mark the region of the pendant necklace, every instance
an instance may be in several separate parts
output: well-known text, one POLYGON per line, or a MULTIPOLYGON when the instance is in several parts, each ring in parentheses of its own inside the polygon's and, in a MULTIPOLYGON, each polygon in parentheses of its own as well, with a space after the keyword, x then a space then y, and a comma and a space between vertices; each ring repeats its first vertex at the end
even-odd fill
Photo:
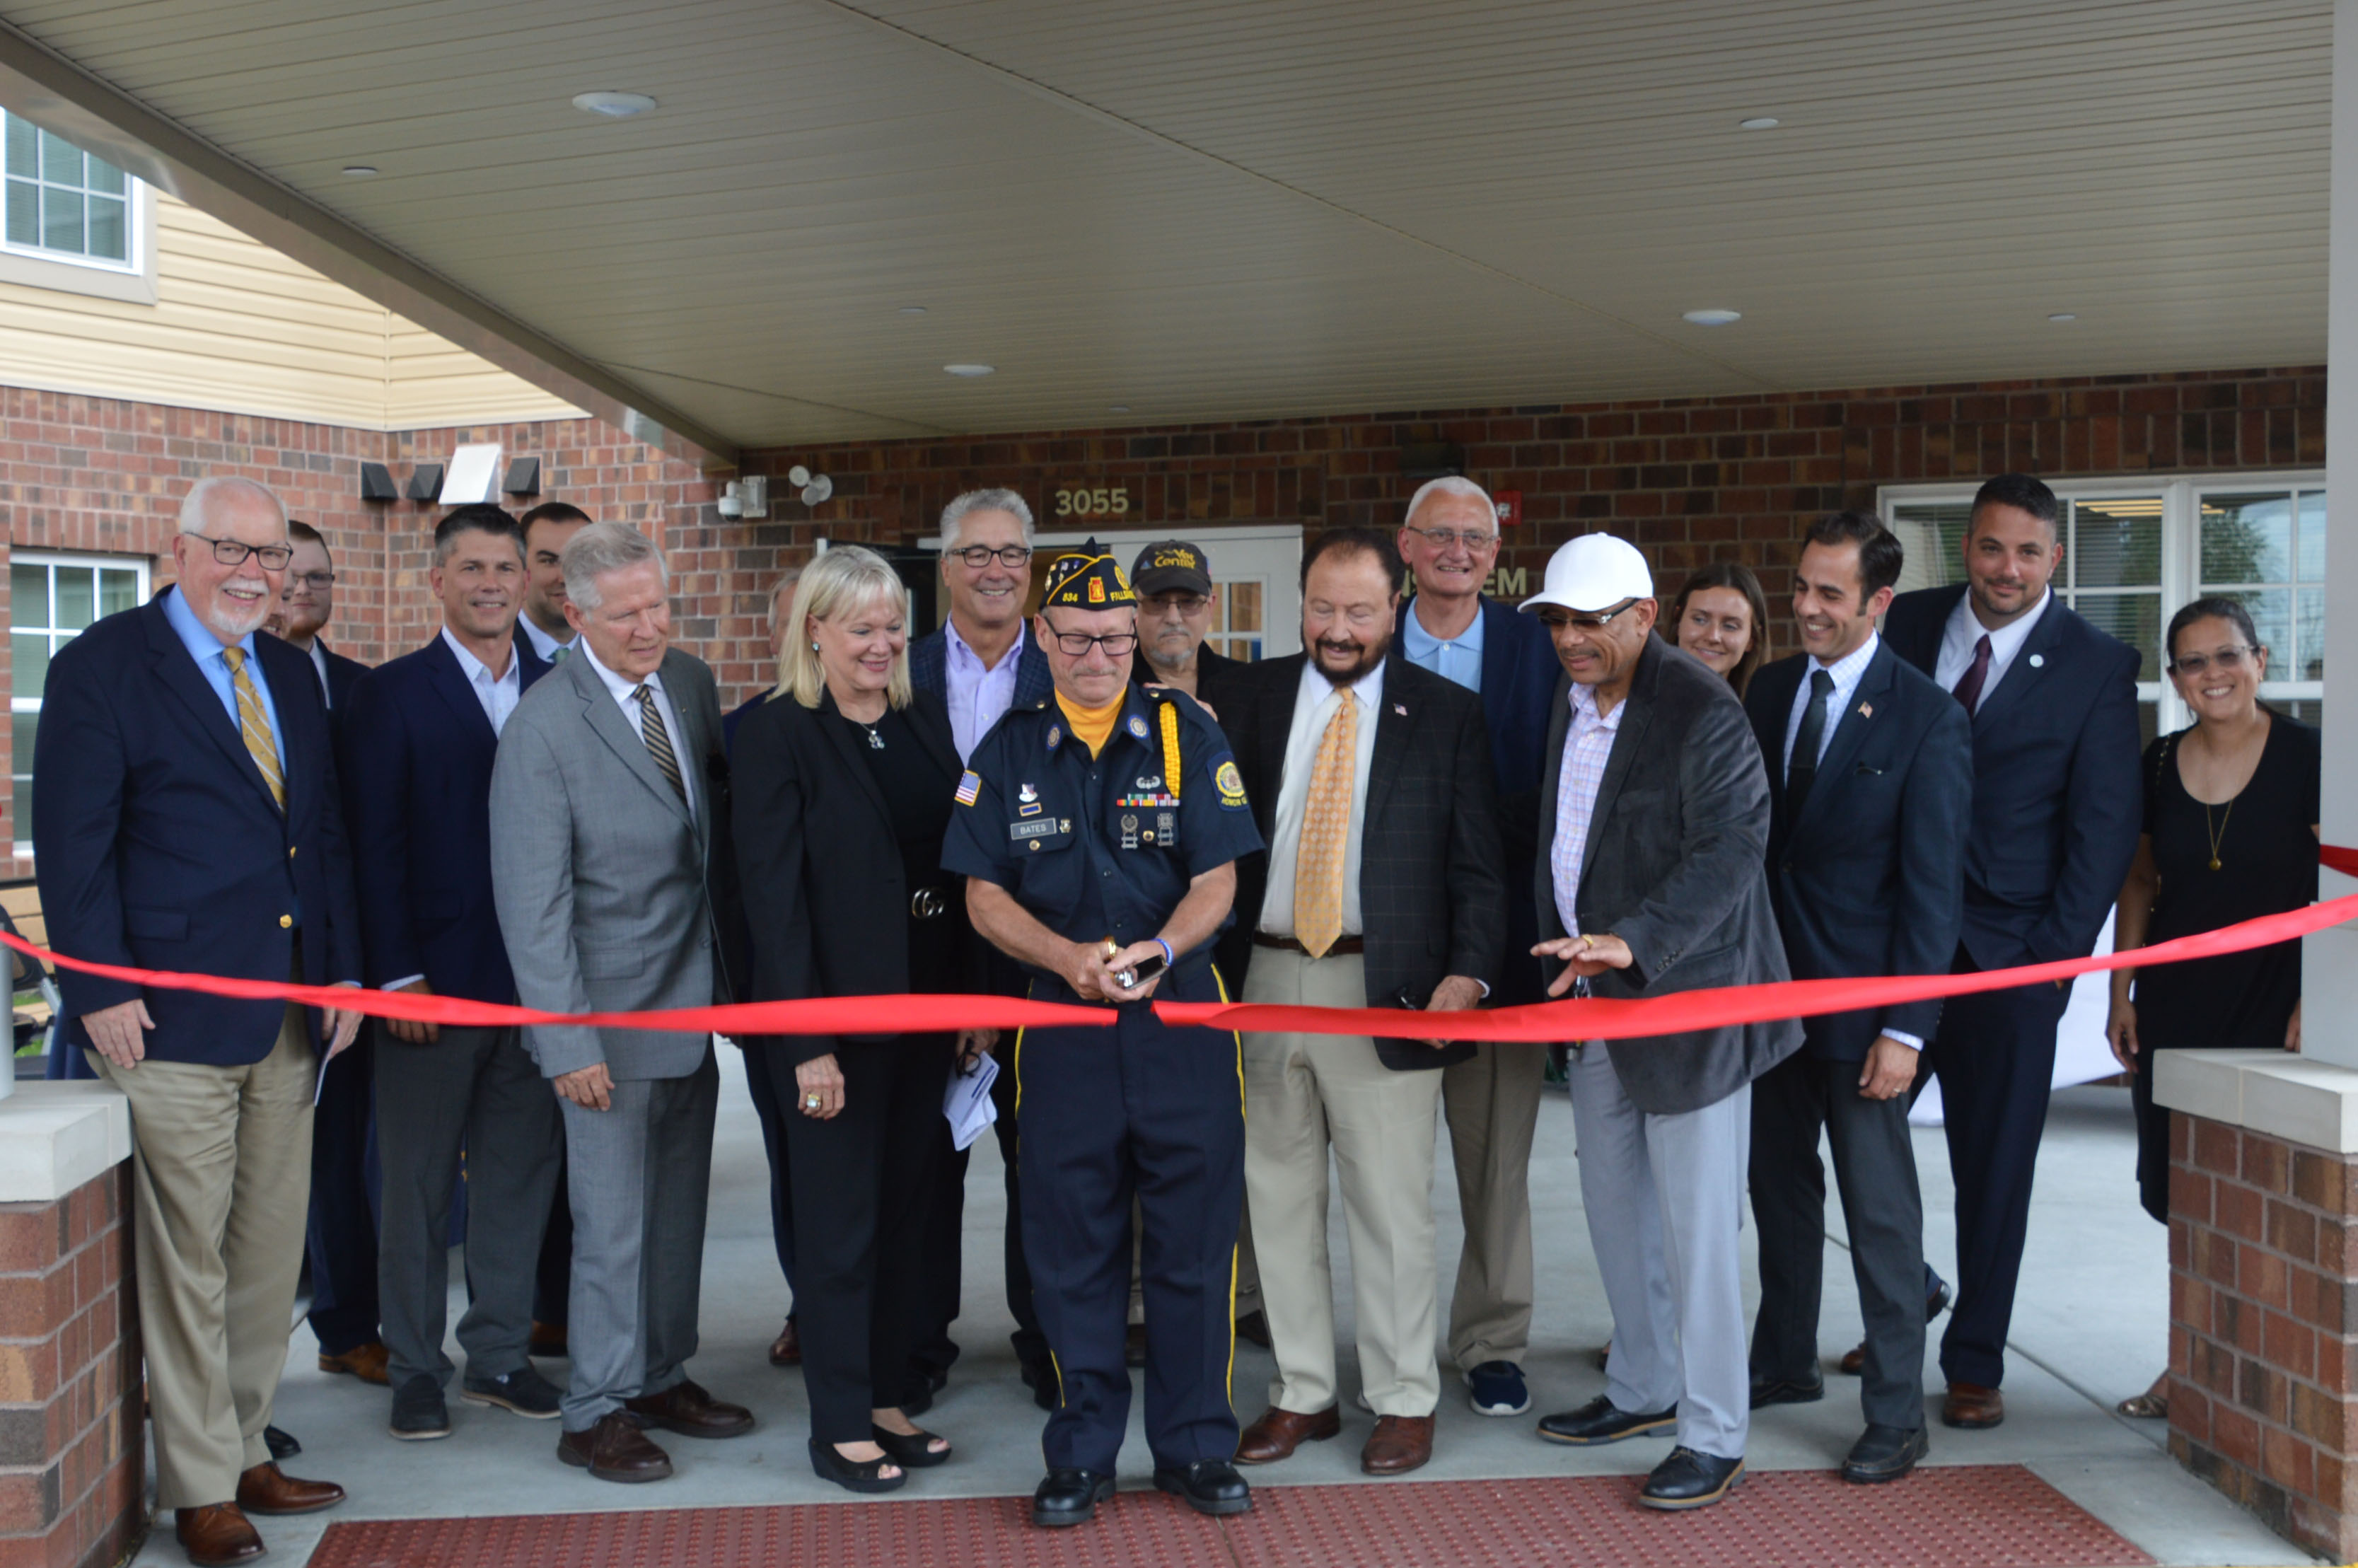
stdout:
POLYGON ((2231 817, 2234 800, 2231 798, 2214 828, 2212 822, 2212 804, 2205 801, 2206 831, 2209 835, 2211 852, 2207 869, 2215 872, 2222 869, 2220 850, 2224 832, 2231 817))
POLYGON ((872 750, 881 751, 886 749, 885 744, 878 731, 877 726, 854 720, 864 731, 868 746, 872 750))

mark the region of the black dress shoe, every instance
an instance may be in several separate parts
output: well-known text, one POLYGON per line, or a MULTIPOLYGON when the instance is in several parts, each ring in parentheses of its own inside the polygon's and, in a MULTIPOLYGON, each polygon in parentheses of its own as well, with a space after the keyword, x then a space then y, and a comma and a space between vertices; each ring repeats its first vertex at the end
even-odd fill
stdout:
POLYGON ((265 1437, 266 1446, 273 1459, 281 1461, 300 1454, 303 1447, 293 1435, 273 1425, 265 1427, 265 1437))
POLYGON ((1183 1466, 1158 1466, 1154 1472, 1154 1484, 1159 1490, 1182 1498, 1192 1509, 1205 1515, 1222 1516, 1249 1512, 1252 1507, 1249 1487, 1229 1461, 1206 1458, 1183 1466))
POLYGON ((1749 1403, 1751 1408, 1759 1409, 1775 1405, 1816 1402, 1824 1398, 1824 1383, 1822 1376, 1806 1380, 1792 1379, 1755 1377, 1750 1383, 1749 1403))
POLYGON ((1908 1474, 1929 1452, 1929 1435, 1924 1426, 1909 1429, 1870 1423, 1844 1460, 1840 1471, 1844 1480, 1864 1485, 1896 1481, 1908 1474))
POLYGON ((1539 1435, 1549 1441, 1577 1445, 1601 1445, 1638 1436, 1668 1432, 1676 1425, 1676 1406, 1658 1412, 1634 1413, 1618 1410, 1606 1396, 1599 1396, 1577 1411, 1543 1417, 1538 1424, 1539 1435))
POLYGON ((1746 1468, 1743 1458, 1721 1458, 1680 1445, 1649 1476, 1639 1498, 1643 1506, 1660 1510, 1673 1511, 1699 1509, 1717 1502, 1737 1483, 1746 1468))
POLYGON ((1098 1503, 1109 1500, 1116 1494, 1113 1477, 1080 1468, 1052 1468, 1036 1489, 1033 1506, 1033 1523, 1044 1528, 1064 1528, 1088 1522, 1094 1518, 1098 1503))

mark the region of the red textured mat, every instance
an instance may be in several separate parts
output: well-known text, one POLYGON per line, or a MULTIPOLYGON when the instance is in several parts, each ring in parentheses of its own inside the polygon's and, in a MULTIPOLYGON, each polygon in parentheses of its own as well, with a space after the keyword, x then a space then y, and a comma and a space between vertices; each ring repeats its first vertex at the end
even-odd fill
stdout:
POLYGON ((1767 1472, 1749 1476, 1726 1503, 1690 1515, 1660 1515, 1638 1507, 1636 1476, 1257 1487, 1252 1514, 1215 1522, 1153 1491, 1125 1491, 1088 1526, 1050 1532, 1028 1525, 1028 1498, 907 1500, 775 1507, 347 1522, 331 1525, 311 1560, 312 1568, 741 1568, 853 1563, 861 1568, 1552 1568, 1594 1563, 1623 1568, 2123 1568, 2154 1561, 2021 1466, 1928 1467, 1897 1486, 1853 1487, 1828 1472, 1767 1472))

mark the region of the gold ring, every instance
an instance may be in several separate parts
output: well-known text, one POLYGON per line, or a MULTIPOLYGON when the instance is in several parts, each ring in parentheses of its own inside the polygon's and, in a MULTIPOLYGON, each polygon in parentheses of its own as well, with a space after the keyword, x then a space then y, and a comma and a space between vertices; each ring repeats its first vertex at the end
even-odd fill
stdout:
POLYGON ((812 1095, 806 1098, 805 1104, 806 1108, 815 1108, 820 1107, 822 1103, 821 1098, 816 1095, 812 1095))

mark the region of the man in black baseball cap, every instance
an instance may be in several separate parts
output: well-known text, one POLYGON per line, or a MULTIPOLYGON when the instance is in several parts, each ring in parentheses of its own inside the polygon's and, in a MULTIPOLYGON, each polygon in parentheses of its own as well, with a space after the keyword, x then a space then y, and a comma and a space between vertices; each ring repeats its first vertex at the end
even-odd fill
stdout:
POLYGON ((1147 545, 1135 557, 1129 575, 1140 599, 1141 658, 1133 665, 1133 680, 1139 685, 1173 687, 1184 691, 1217 713, 1217 687, 1242 665, 1205 645, 1206 635, 1218 621, 1218 597, 1204 551, 1189 542, 1172 540, 1147 545))

